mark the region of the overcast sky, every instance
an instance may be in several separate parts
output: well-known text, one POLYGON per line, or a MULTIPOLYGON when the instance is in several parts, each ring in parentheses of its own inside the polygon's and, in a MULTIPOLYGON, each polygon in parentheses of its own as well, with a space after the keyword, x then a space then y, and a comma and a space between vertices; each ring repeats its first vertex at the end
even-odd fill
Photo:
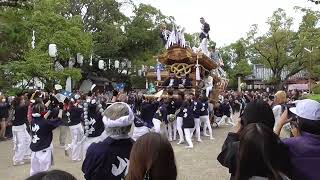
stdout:
POLYGON ((294 9, 295 6, 306 7, 310 7, 317 10, 320 10, 320 5, 316 5, 306 0, 132 0, 135 2, 149 4, 161 10, 163 14, 174 17, 178 25, 185 27, 187 32, 191 33, 200 31, 199 17, 204 17, 211 27, 210 36, 217 44, 220 47, 231 43, 242 37, 244 37, 249 30, 252 24, 258 24, 259 33, 265 32, 268 28, 265 23, 267 20, 278 7, 286 10, 287 14, 294 18, 295 26, 293 27, 298 27, 301 17, 294 9))

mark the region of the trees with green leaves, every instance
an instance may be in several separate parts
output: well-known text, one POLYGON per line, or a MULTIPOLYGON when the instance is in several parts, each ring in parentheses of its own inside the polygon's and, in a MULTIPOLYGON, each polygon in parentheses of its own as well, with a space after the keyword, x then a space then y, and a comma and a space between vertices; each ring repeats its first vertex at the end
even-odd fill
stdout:
POLYGON ((250 56, 249 56, 245 45, 245 41, 242 39, 240 39, 234 43, 230 44, 230 45, 223 48, 222 48, 220 52, 223 60, 224 60, 224 70, 225 70, 230 81, 229 82, 229 87, 235 89, 237 86, 237 77, 239 76, 244 77, 251 74, 252 72, 252 68, 249 64, 248 62, 250 58, 250 56))
POLYGON ((109 76, 118 74, 108 70, 99 70, 96 66, 99 59, 106 59, 119 60, 126 59, 137 65, 155 65, 154 55, 162 51, 163 47, 159 38, 159 28, 162 23, 172 26, 174 19, 164 15, 157 9, 149 5, 142 4, 136 5, 130 1, 102 0, 31 0, 28 4, 32 5, 31 8, 22 8, 21 6, 11 7, 1 7, 0 26, 1 33, 0 52, 1 68, 0 73, 11 83, 5 85, 0 82, 0 86, 10 87, 22 80, 27 80, 33 77, 38 77, 48 83, 53 79, 58 79, 61 83, 69 76, 76 80, 81 79, 81 74, 85 76, 91 72, 95 72, 100 76, 109 76), (69 59, 75 57, 77 53, 81 53, 87 59, 93 54, 94 67, 89 66, 87 62, 80 68, 67 68, 63 71, 53 71, 53 61, 48 55, 48 46, 51 42, 58 46, 58 55, 57 60, 66 67, 69 59), (124 6, 130 6, 133 10, 133 15, 130 17, 125 16, 120 10, 124 6), (31 38, 33 30, 35 33, 35 49, 31 48, 31 38))
POLYGON ((68 6, 67 2, 62 0, 58 1, 50 0, 34 0, 32 9, 25 9, 6 7, 2 7, 1 16, 1 25, 4 29, 0 32, 4 34, 1 46, 6 47, 0 54, 1 60, 1 67, 4 78, 9 83, 4 87, 11 87, 24 80, 28 81, 33 78, 37 77, 46 83, 53 84, 53 81, 60 81, 62 84, 68 76, 72 77, 75 81, 81 79, 81 73, 80 69, 74 68, 66 68, 62 71, 56 72, 53 67, 53 61, 48 54, 48 45, 52 43, 56 44, 58 48, 58 55, 57 60, 64 64, 68 62, 69 58, 75 57, 78 52, 88 57, 92 52, 92 38, 90 33, 85 32, 81 16, 74 16, 66 17, 62 15, 60 10, 68 6), (31 48, 31 39, 33 31, 35 31, 35 48, 31 48), (12 24, 12 19, 16 19, 15 24, 12 24))
MULTIPOLYGON (((279 9, 273 13, 273 15, 269 18, 267 22, 269 29, 267 33, 261 36, 257 36, 257 26, 254 25, 248 35, 246 43, 254 63, 261 63, 272 69, 272 78, 270 82, 276 85, 281 84, 281 74, 284 70, 288 70, 289 74, 286 75, 285 80, 304 69, 308 69, 308 65, 309 61, 316 62, 320 61, 320 60, 315 54, 319 52, 316 50, 310 54, 304 50, 306 48, 310 48, 319 49, 317 48, 320 38, 319 34, 320 32, 316 25, 319 19, 319 12, 314 11, 307 9, 298 8, 304 15, 298 31, 296 32, 292 30, 292 18, 287 16, 287 15, 283 9, 279 9)), ((309 72, 314 72, 311 68, 309 72)))
POLYGON ((168 17, 162 14, 161 11, 155 8, 150 5, 140 4, 139 6, 135 6, 133 11, 135 15, 131 19, 129 24, 125 28, 125 33, 127 38, 122 52, 125 52, 124 56, 131 60, 141 62, 152 61, 155 63, 153 56, 161 52, 164 47, 159 37, 160 31, 160 26, 163 24, 170 24, 174 21, 173 17, 168 17))
POLYGON ((292 23, 293 19, 287 15, 283 9, 279 9, 274 12, 272 16, 268 18, 267 24, 269 27, 268 32, 262 35, 258 35, 258 25, 253 25, 247 36, 228 46, 222 48, 222 55, 225 62, 225 68, 231 81, 229 85, 232 87, 236 87, 236 76, 240 74, 245 75, 245 76, 251 74, 251 69, 248 62, 262 64, 271 69, 272 73, 272 76, 269 82, 280 87, 282 86, 281 75, 284 70, 289 71, 284 80, 286 80, 291 76, 303 70, 307 70, 310 75, 315 78, 320 76, 320 51, 319 47, 320 35, 320 30, 317 24, 319 22, 320 14, 319 12, 308 9, 296 7, 297 11, 303 14, 303 18, 299 25, 299 29, 295 32, 292 27, 292 23), (313 51, 309 53, 306 48, 313 51))

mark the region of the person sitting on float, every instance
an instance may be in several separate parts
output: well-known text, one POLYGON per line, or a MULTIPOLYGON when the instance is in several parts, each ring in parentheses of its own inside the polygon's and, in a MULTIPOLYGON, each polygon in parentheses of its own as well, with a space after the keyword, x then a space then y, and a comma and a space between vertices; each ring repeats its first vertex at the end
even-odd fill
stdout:
POLYGON ((210 47, 210 59, 216 63, 216 64, 220 65, 221 61, 222 58, 220 53, 219 52, 216 48, 214 44, 213 46, 210 47))
POLYGON ((179 79, 176 78, 175 73, 171 72, 170 73, 169 78, 167 80, 166 79, 162 85, 163 87, 172 88, 178 88, 179 84, 179 79))
POLYGON ((188 75, 184 74, 182 74, 181 77, 179 84, 179 88, 184 88, 188 89, 192 87, 192 81, 189 77, 188 75))

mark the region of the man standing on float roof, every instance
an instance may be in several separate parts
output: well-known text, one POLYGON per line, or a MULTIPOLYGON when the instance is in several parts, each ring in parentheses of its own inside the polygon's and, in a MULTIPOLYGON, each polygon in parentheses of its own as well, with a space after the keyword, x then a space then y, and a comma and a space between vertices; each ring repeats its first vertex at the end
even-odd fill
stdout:
POLYGON ((200 19, 200 23, 202 24, 201 31, 199 38, 200 38, 200 44, 204 38, 210 39, 209 38, 210 25, 205 21, 205 20, 202 16, 200 19))

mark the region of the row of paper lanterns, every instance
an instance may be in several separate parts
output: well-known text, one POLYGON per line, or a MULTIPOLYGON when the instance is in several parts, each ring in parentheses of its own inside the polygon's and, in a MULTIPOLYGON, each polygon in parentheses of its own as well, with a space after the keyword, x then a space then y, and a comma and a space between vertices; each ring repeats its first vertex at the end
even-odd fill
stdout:
MULTIPOLYGON (((107 68, 111 69, 111 61, 109 58, 108 63, 108 64, 103 60, 99 60, 98 63, 98 68, 102 70, 106 68, 105 67, 106 65, 110 66, 107 68)), ((121 62, 121 65, 122 67, 127 66, 129 68, 131 68, 131 62, 129 61, 125 61, 127 62, 121 62)), ((120 62, 119 60, 115 60, 114 63, 114 67, 115 69, 119 69, 120 67, 120 62)))
MULTIPOLYGON (((49 44, 49 56, 53 58, 56 58, 57 56, 57 48, 56 44, 49 44)), ((105 69, 106 63, 104 60, 99 60, 98 63, 98 68, 102 70, 105 69)), ((77 53, 77 63, 81 65, 83 64, 83 62, 84 56, 79 53, 77 53)), ((138 76, 145 76, 146 67, 143 65, 142 64, 142 68, 138 70, 138 76)), ((114 63, 114 67, 115 69, 119 69, 120 67, 120 62, 119 60, 115 60, 114 63)), ((123 63, 122 66, 127 66, 128 68, 132 68, 130 60, 125 62, 121 62, 123 63)), ((108 62, 109 70, 111 67, 111 61, 109 58, 108 62)), ((92 59, 91 57, 91 61, 90 65, 92 65, 92 59)), ((151 66, 150 68, 152 68, 151 66)))
MULTIPOLYGON (((49 55, 50 57, 55 58, 57 57, 57 48, 56 44, 49 44, 49 49, 48 47, 49 55)), ((83 55, 82 55, 79 53, 77 53, 77 63, 82 65, 83 63, 83 59, 84 59, 83 55)))

